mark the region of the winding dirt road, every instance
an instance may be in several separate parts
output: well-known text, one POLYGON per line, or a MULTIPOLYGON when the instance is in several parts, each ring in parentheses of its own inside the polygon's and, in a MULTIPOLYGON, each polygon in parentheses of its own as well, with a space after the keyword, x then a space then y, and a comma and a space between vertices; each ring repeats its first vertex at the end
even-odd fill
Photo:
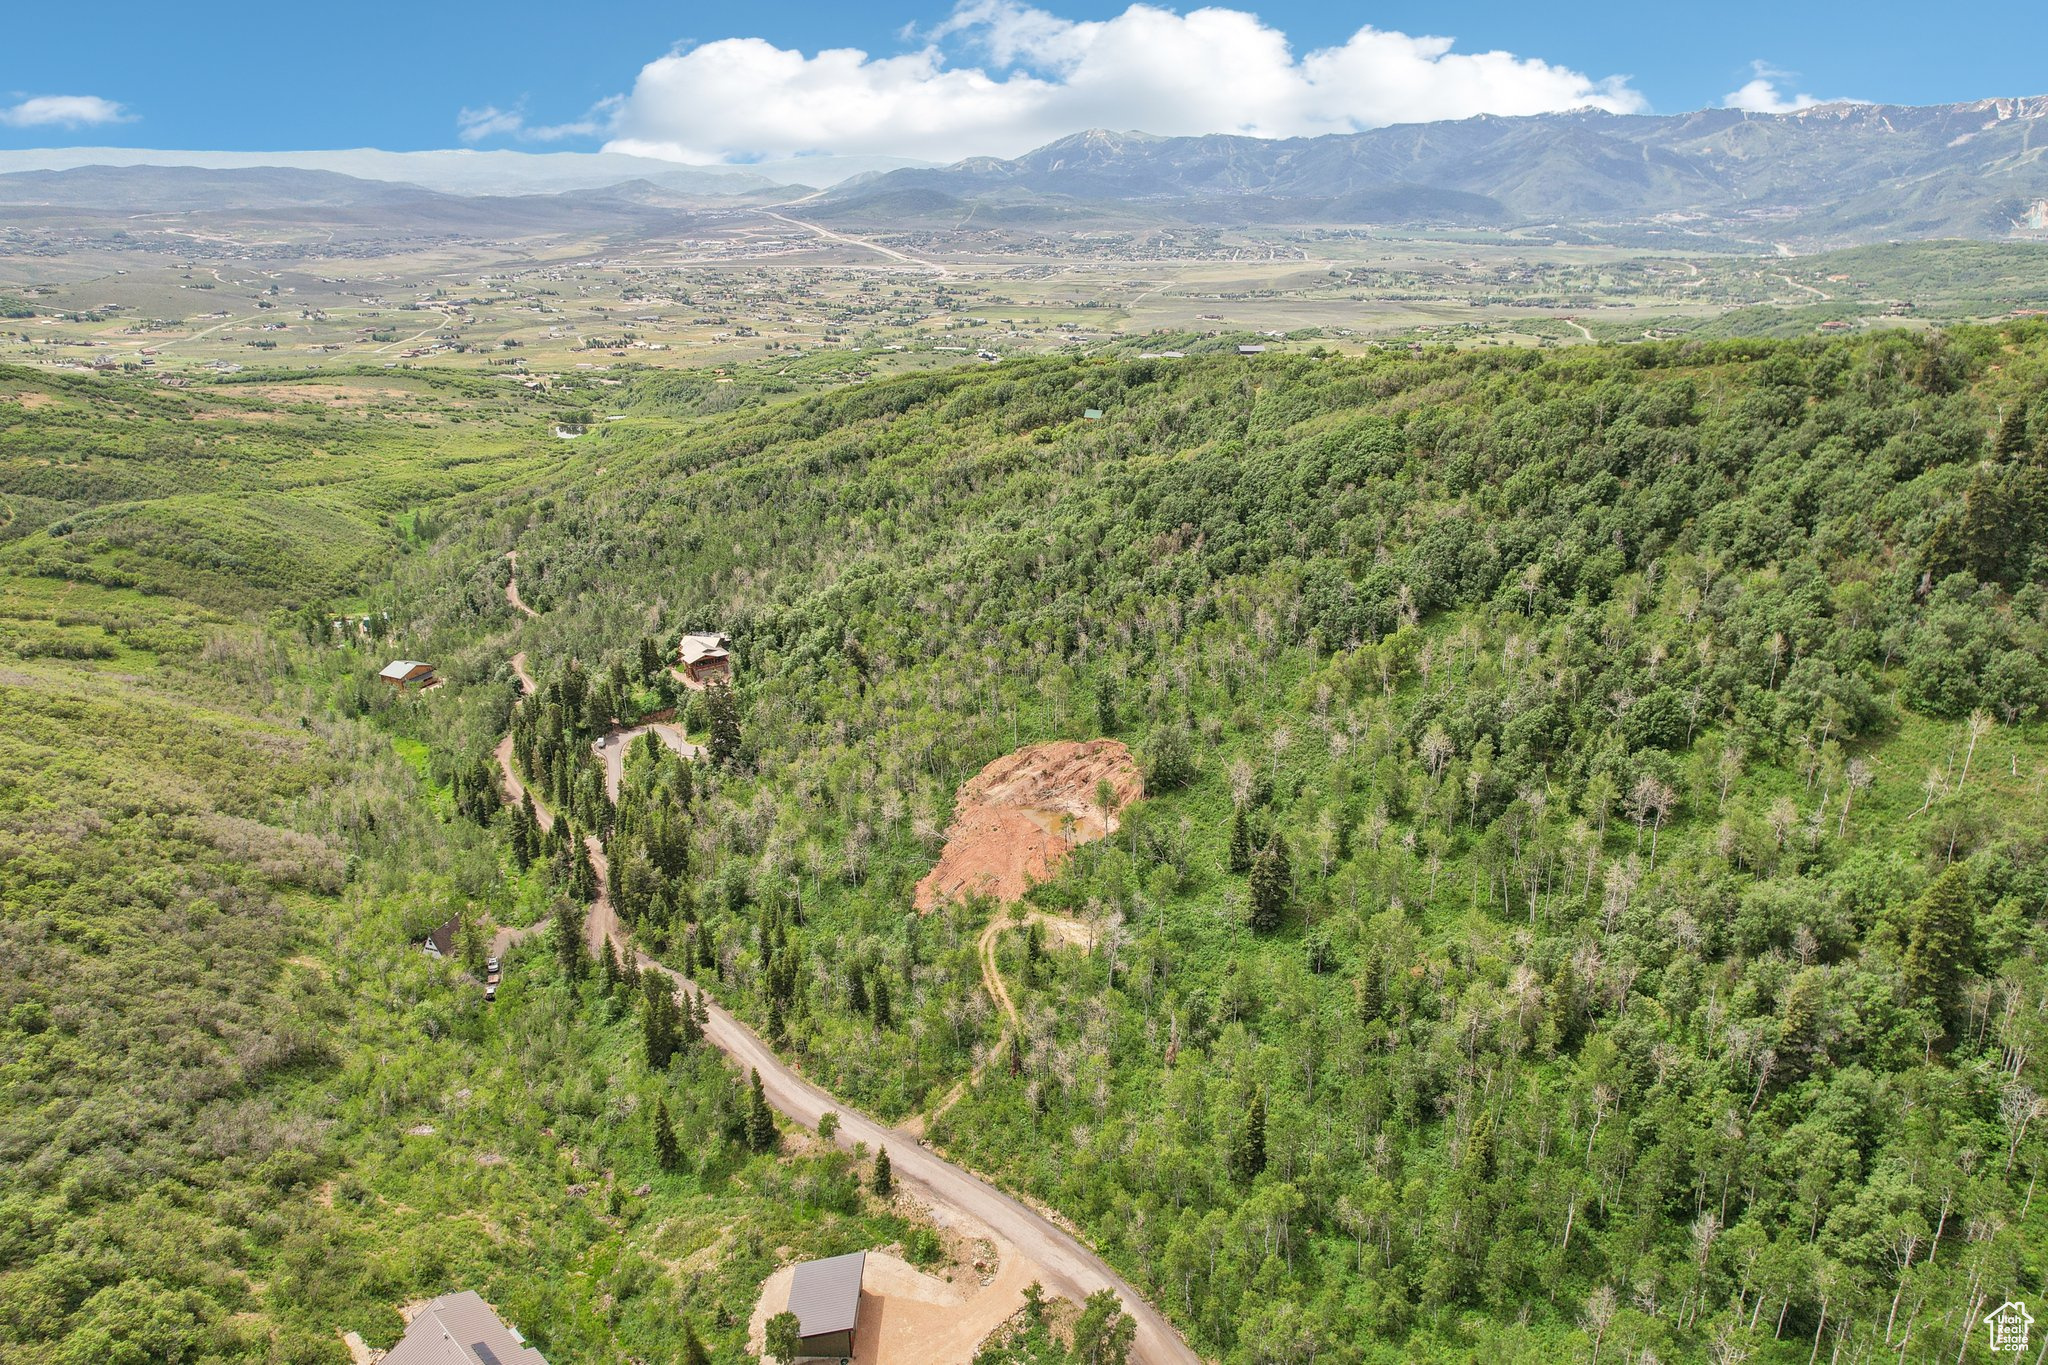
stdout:
MULTIPOLYGON (((530 618, 537 617, 538 613, 524 602, 519 593, 517 583, 517 570, 518 550, 507 551, 507 557, 512 570, 505 589, 506 601, 519 612, 530 618)), ((523 659, 523 653, 519 658, 523 659)))
POLYGON ((1086 927, 1076 921, 1033 909, 1020 919, 1000 914, 985 927, 976 941, 984 987, 1005 1018, 994 1048, 927 1113, 914 1116, 901 1126, 903 1131, 921 1139, 932 1123, 952 1108, 977 1082, 999 1055, 1014 1031, 1021 1027, 1019 1014, 996 962, 994 947, 1003 932, 1036 923, 1049 927, 1054 941, 1092 946, 1092 937, 1086 927))
MULTIPOLYGON (((841 1147, 889 1148, 895 1178, 933 1205, 982 1224, 1039 1267, 1046 1289, 1079 1302, 1104 1288, 1114 1292, 1136 1325, 1131 1359, 1146 1365, 1199 1365, 1200 1359, 1170 1323, 1097 1255, 1048 1218, 921 1145, 917 1135, 885 1126, 800 1077, 773 1050, 705 992, 698 990, 708 1013, 705 1037, 735 1065, 759 1073, 767 1102, 790 1119, 812 1131, 827 1110, 840 1115, 836 1141, 841 1147)), ((604 849, 595 834, 584 839, 597 878, 598 894, 586 913, 585 937, 594 955, 609 941, 623 958, 669 977, 680 989, 687 977, 634 948, 620 929, 608 895, 609 869, 604 849)), ((1000 919, 982 933, 983 976, 1014 1028, 1016 1012, 994 962, 993 945, 1000 930, 1018 922, 1000 919)), ((509 800, 520 803, 526 791, 513 767, 511 735, 507 734, 494 751, 509 800)), ((508 947, 545 929, 545 923, 522 930, 501 930, 497 941, 508 947)), ((553 830, 555 815, 536 798, 536 816, 544 829, 553 830)), ((512 662, 528 693, 532 687, 523 653, 512 662)))

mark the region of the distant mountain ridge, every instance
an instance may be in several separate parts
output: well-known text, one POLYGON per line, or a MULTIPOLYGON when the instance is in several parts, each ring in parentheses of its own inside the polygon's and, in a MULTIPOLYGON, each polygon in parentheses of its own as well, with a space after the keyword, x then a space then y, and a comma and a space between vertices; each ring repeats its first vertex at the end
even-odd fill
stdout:
POLYGON ((1213 219, 1555 225, 1579 229, 1654 224, 1689 234, 1845 246, 1891 237, 1999 237, 2028 231, 2027 218, 2048 195, 2048 96, 1931 106, 1830 104, 1780 116, 1719 109, 1676 115, 1615 115, 1591 110, 1513 118, 1494 116, 1277 141, 1236 135, 1168 137, 1094 130, 1062 139, 1015 159, 973 158, 942 168, 902 170, 843 182, 818 203, 840 211, 876 195, 937 194, 957 204, 1037 198, 1143 205, 1173 216, 1213 219))
POLYGON ((816 156, 746 165, 694 165, 610 152, 531 152, 465 149, 395 152, 369 148, 309 151, 233 152, 114 148, 0 149, 0 175, 29 171, 60 171, 89 167, 188 167, 218 171, 278 168, 329 172, 361 179, 413 185, 445 193, 468 195, 547 194, 600 188, 641 179, 668 191, 698 195, 741 194, 781 185, 828 186, 850 177, 924 164, 910 158, 874 156, 816 156))

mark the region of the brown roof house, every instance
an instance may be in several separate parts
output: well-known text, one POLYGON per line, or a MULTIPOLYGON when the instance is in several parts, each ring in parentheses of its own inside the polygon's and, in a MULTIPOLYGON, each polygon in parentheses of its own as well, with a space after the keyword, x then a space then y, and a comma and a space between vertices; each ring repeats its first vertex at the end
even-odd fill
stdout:
POLYGON ((445 959, 454 959, 461 927, 461 919, 458 915, 435 927, 423 943, 423 951, 430 956, 445 959))
POLYGON ((791 1283, 788 1310, 798 1318, 802 1357, 850 1360, 854 1355, 864 1269, 865 1251, 797 1264, 791 1283))
POLYGON ((721 632, 683 634, 677 648, 683 674, 691 684, 701 687, 731 681, 730 637, 721 632))
POLYGON ((544 1357, 527 1344, 517 1330, 506 1325, 475 1292, 465 1290, 429 1301, 412 1320, 403 1338, 384 1358, 382 1365, 548 1365, 544 1357))
POLYGON ((431 665, 423 662, 408 660, 397 660, 387 665, 379 674, 379 679, 401 689, 410 686, 425 686, 434 681, 434 671, 431 665))

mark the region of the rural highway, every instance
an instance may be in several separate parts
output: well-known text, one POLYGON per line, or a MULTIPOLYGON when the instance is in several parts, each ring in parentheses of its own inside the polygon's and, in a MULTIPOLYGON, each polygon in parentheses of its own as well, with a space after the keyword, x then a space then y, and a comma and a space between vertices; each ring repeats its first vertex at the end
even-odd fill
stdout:
POLYGON ((949 274, 948 268, 935 262, 922 259, 874 242, 830 230, 813 223, 790 218, 782 214, 769 211, 764 215, 790 226, 806 229, 824 239, 873 251, 901 263, 913 265, 933 272, 943 278, 949 274))
MULTIPOLYGON (((872 1150, 889 1148, 894 1177, 933 1206, 981 1223, 1038 1267, 1044 1287, 1077 1303, 1103 1289, 1113 1290, 1136 1325, 1131 1359, 1144 1365, 1197 1365, 1201 1360, 1170 1323, 1095 1253, 1043 1215, 926 1148, 913 1135, 881 1124, 800 1077, 759 1037, 700 989, 708 1015, 706 1039, 737 1066, 759 1074, 767 1102, 791 1120, 813 1131, 824 1112, 840 1115, 836 1142, 846 1149, 860 1142, 872 1150)), ((585 839, 600 889, 586 916, 586 936, 594 954, 608 941, 642 968, 662 973, 680 987, 687 977, 632 947, 621 931, 608 897, 609 867, 602 844, 594 834, 585 839)), ((509 800, 519 802, 526 791, 513 767, 509 732, 494 751, 509 800)), ((506 948, 545 927, 543 923, 522 931, 500 930, 506 948)), ((512 664, 527 691, 532 691, 523 653, 512 664)), ((543 827, 552 829, 555 816, 536 799, 536 813, 543 827)), ((993 926, 983 942, 985 966, 992 968, 993 926)), ((1000 1003, 1008 1005, 1007 990, 1001 990, 1000 1003)))

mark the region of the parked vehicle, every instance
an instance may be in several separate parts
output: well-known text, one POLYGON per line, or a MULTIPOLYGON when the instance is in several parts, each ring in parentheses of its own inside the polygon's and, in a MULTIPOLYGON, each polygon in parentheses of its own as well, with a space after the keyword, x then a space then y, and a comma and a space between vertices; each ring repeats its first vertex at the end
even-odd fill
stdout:
POLYGON ((484 997, 487 1002, 494 1001, 497 988, 497 984, 494 981, 486 984, 484 992, 484 997))

